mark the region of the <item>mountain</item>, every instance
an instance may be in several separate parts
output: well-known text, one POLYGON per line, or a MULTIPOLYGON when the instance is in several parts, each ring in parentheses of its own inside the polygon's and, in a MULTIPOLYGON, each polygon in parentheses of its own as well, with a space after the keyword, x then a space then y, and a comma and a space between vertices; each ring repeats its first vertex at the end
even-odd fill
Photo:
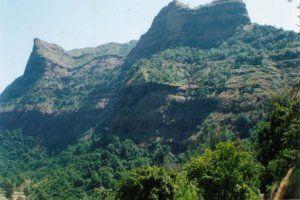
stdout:
POLYGON ((57 45, 48 43, 39 39, 34 39, 34 45, 23 76, 15 80, 0 96, 0 109, 1 129, 22 129, 25 135, 29 135, 42 138, 45 143, 49 146, 55 145, 55 148, 69 144, 72 140, 74 142, 79 134, 93 126, 104 118, 111 106, 107 104, 114 95, 118 84, 116 78, 119 72, 118 68, 122 65, 124 58, 135 44, 135 40, 126 44, 110 43, 94 48, 77 49, 70 51, 66 51, 57 45), (78 123, 73 126, 69 126, 75 121, 78 123))
POLYGON ((23 75, 15 80, 0 96, 0 172, 0 199, 5 194, 8 198, 17 195, 23 198, 24 194, 30 199, 120 199, 123 194, 125 199, 138 198, 137 195, 147 195, 141 199, 148 199, 150 190, 153 199, 165 199, 167 193, 169 199, 242 199, 256 199, 269 198, 277 193, 290 198, 299 198, 299 140, 299 116, 300 38, 298 33, 252 23, 242 0, 216 0, 209 4, 192 9, 178 1, 171 2, 158 13, 148 31, 137 41, 131 41, 124 44, 110 43, 91 48, 76 49, 68 51, 59 46, 36 38, 23 75), (190 161, 191 156, 202 155, 190 161))
POLYGON ((57 45, 48 43, 39 39, 35 39, 33 49, 23 75, 14 81, 0 96, 0 130, 22 130, 24 135, 39 138, 50 150, 61 149, 91 131, 103 134, 112 134, 131 139, 141 144, 160 138, 165 143, 171 145, 174 150, 179 151, 189 145, 215 143, 222 138, 247 138, 253 125, 263 116, 264 110, 255 108, 262 107, 272 95, 285 90, 296 82, 300 74, 299 61, 299 35, 290 31, 286 31, 269 26, 263 26, 251 23, 244 2, 237 0, 219 0, 207 5, 192 9, 177 1, 173 1, 159 12, 149 30, 139 40, 124 44, 110 43, 94 48, 88 48, 66 51, 57 45), (214 134, 225 129, 230 132, 222 136, 214 134))
POLYGON ((143 35, 135 47, 130 53, 126 59, 126 64, 130 65, 135 61, 141 58, 148 58, 152 55, 166 49, 181 46, 186 46, 207 49, 217 46, 224 40, 233 35, 236 28, 243 25, 250 24, 250 20, 246 9, 246 5, 240 0, 222 1, 216 1, 212 3, 192 9, 178 1, 174 0, 167 7, 163 8, 155 18, 148 32, 143 35))

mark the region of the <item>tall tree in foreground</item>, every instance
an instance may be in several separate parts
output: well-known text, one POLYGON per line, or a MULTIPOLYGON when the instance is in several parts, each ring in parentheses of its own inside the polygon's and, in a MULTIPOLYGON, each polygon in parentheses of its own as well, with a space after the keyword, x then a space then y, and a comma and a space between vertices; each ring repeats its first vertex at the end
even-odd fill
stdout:
POLYGON ((168 173, 164 169, 157 167, 142 167, 131 171, 126 181, 122 183, 117 193, 118 198, 122 200, 171 200, 175 199, 175 187, 174 182, 168 173))
POLYGON ((232 143, 219 143, 214 151, 208 150, 201 156, 193 159, 186 167, 188 174, 188 179, 196 181, 204 198, 204 199, 215 200, 232 200, 261 199, 258 188, 260 183, 259 179, 261 171, 261 166, 256 162, 252 153, 245 150, 240 146, 232 143))
POLYGON ((290 168, 299 166, 300 150, 300 101, 299 90, 300 82, 291 91, 278 97, 274 98, 271 104, 269 113, 266 117, 265 121, 258 124, 256 132, 256 146, 258 159, 266 168, 263 178, 263 192, 269 195, 284 177, 290 168))

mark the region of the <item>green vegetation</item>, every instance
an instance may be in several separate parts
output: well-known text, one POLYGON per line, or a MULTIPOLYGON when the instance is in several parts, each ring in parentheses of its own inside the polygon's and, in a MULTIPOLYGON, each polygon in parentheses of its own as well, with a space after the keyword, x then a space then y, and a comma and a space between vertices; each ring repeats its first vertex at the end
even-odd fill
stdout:
MULTIPOLYGON (((222 129, 227 129, 228 133, 233 133, 233 138, 248 138, 250 135, 250 131, 266 112, 264 108, 264 102, 273 96, 292 86, 298 79, 300 73, 298 64, 294 65, 290 62, 299 62, 299 51, 298 47, 300 43, 299 37, 296 33, 283 31, 269 26, 261 26, 253 24, 240 28, 232 37, 225 41, 216 48, 204 49, 185 47, 180 47, 169 49, 154 55, 148 59, 142 59, 135 63, 131 68, 126 80, 126 86, 158 84, 163 85, 171 85, 179 90, 175 93, 170 91, 169 95, 166 99, 162 106, 170 108, 163 113, 172 113, 171 105, 175 104, 179 105, 186 104, 191 101, 200 101, 204 99, 213 104, 213 100, 219 102, 218 108, 209 112, 205 118, 204 123, 200 120, 194 126, 198 129, 192 133, 195 134, 187 140, 191 143, 197 143, 195 146, 201 145, 205 143, 209 143, 210 136, 207 131, 208 127, 214 127, 212 133, 222 129)), ((189 118, 192 119, 196 116, 188 109, 189 118)), ((179 119, 169 114, 170 121, 175 121, 179 119)), ((174 131, 170 134, 176 135, 174 131)), ((229 134, 227 138, 232 137, 229 134)))
POLYGON ((235 145, 231 143, 219 143, 214 151, 207 150, 202 156, 192 159, 191 163, 187 165, 188 176, 191 181, 195 179, 199 187, 203 189, 203 195, 204 199, 218 200, 219 199, 228 200, 237 199, 235 200, 254 199, 261 199, 259 196, 258 188, 260 184, 259 180, 262 169, 255 160, 253 154, 245 150, 240 146, 235 147, 235 145))
POLYGON ((260 175, 263 169, 255 159, 254 154, 245 148, 242 143, 221 143, 217 145, 216 149, 212 151, 208 149, 202 156, 194 158, 187 163, 184 170, 175 171, 168 169, 153 167, 143 167, 131 171, 125 182, 121 182, 117 195, 121 199, 183 199, 187 200, 198 199, 229 199, 244 200, 249 199, 253 200, 262 199, 259 189, 260 183, 260 175))
POLYGON ((142 199, 147 200, 153 200, 160 199, 173 200, 175 197, 175 188, 174 183, 171 177, 167 173, 164 169, 156 167, 145 167, 137 169, 131 171, 126 181, 122 183, 118 191, 118 198, 125 200, 138 200, 142 199))
MULTIPOLYGON (((45 55, 33 54, 33 59, 37 62, 29 62, 27 68, 34 70, 44 68, 43 74, 26 73, 5 90, 0 97, 0 126, 3 130, 12 128, 8 124, 19 124, 15 129, 25 127, 23 134, 41 138, 50 151, 63 148, 77 139, 79 135, 91 128, 110 134, 124 134, 136 141, 146 142, 156 134, 164 140, 173 141, 175 148, 182 148, 183 144, 188 143, 197 147, 206 144, 200 151, 221 141, 237 138, 249 138, 251 129, 261 119, 265 112, 263 104, 275 94, 290 87, 299 78, 299 47, 300 42, 298 34, 266 26, 252 24, 237 28, 234 34, 213 48, 207 49, 180 46, 160 52, 147 59, 139 60, 127 69, 123 64, 124 58, 135 44, 134 42, 122 45, 113 43, 95 48, 78 50, 62 54, 76 61, 85 63, 65 67, 44 59, 45 55), (61 144, 55 141, 60 138, 65 142, 61 144), (217 135, 221 130, 228 135, 217 135), (40 128, 35 126, 37 122, 41 124, 40 128), (67 133, 70 137, 63 137, 67 133), (77 124, 72 127, 68 124, 77 124), (152 90, 151 86, 158 88, 152 90)), ((50 52, 52 57, 64 50, 59 48, 50 52)), ((43 45, 47 47, 54 47, 48 43, 43 45)))
MULTIPOLYGON (((158 200, 162 199, 177 200, 254 200, 273 197, 288 171, 292 172, 285 193, 286 198, 299 198, 300 172, 300 107, 299 84, 291 91, 287 92, 300 77, 300 39, 299 34, 267 26, 248 24, 247 19, 247 25, 238 27, 232 34, 225 37, 218 32, 217 41, 199 40, 197 30, 194 34, 199 41, 198 46, 188 37, 168 43, 160 48, 147 42, 149 52, 137 52, 138 58, 140 53, 144 59, 135 60, 135 54, 128 62, 135 61, 128 67, 125 59, 137 42, 122 44, 111 43, 97 47, 67 51, 56 45, 37 40, 23 76, 19 78, 0 95, 0 197, 4 195, 9 199, 16 191, 24 192, 29 200, 68 199, 96 200, 131 199, 158 200)), ((176 32, 180 25, 167 20, 167 30, 176 32)), ((187 21, 187 26, 194 26, 187 21)), ((145 48, 137 45, 139 50, 145 48)), ((190 12, 185 9, 180 10, 184 12, 190 12)))
POLYGON ((79 142, 77 145, 71 146, 60 154, 52 159, 52 166, 49 171, 44 174, 39 181, 32 185, 33 190, 29 191, 29 197, 33 199, 50 199, 55 198, 62 199, 66 198, 71 199, 83 199, 88 197, 98 199, 103 196, 109 195, 113 189, 116 189, 117 181, 126 175, 126 170, 150 163, 149 162, 145 153, 129 140, 121 141, 115 137, 106 137, 84 142, 79 142), (57 191, 54 193, 51 191, 57 191))
POLYGON ((222 142, 191 159, 189 152, 177 155, 172 154, 170 148, 164 145, 158 140, 153 141, 142 149, 128 139, 124 140, 114 136, 96 134, 92 131, 82 136, 81 140, 75 145, 70 145, 67 149, 56 155, 49 155, 40 147, 39 142, 22 135, 20 131, 2 131, 0 135, 2 141, 1 146, 1 168, 6 170, 1 170, 0 187, 4 190, 7 197, 11 196, 14 191, 23 187, 28 199, 150 199, 178 199, 182 200, 203 199, 261 199, 261 192, 268 196, 275 192, 280 182, 290 168, 295 169, 286 195, 297 195, 299 168, 299 129, 299 98, 298 91, 294 91, 273 99, 264 121, 259 123, 253 133, 254 143, 247 140, 232 142, 222 142))
POLYGON ((265 121, 258 124, 256 132, 257 136, 256 142, 257 156, 259 160, 266 168, 263 180, 263 191, 268 191, 269 195, 282 179, 290 168, 294 167, 299 164, 300 158, 300 131, 299 127, 300 121, 300 100, 298 92, 299 88, 295 88, 294 90, 274 99, 271 104, 270 109, 265 121))
MULTIPOLYGON (((162 170, 161 178, 167 176, 167 181, 173 176, 173 183, 169 180, 170 187, 179 188, 176 192, 174 199, 194 199, 198 198, 211 199, 262 199, 259 188, 268 197, 275 191, 274 186, 277 186, 291 167, 295 169, 287 190, 285 196, 292 198, 299 198, 297 191, 299 184, 299 144, 300 140, 299 127, 299 122, 300 100, 297 88, 283 95, 273 99, 266 116, 265 121, 258 123, 257 127, 254 131, 254 143, 249 143, 248 139, 241 142, 229 143, 219 143, 214 150, 207 149, 201 156, 194 158, 186 164, 185 170, 180 170, 176 177, 170 171, 168 177, 162 169, 154 168, 146 169, 155 171, 153 177, 143 175, 144 169, 139 169, 132 174, 122 186, 123 198, 124 199, 133 192, 126 193, 126 191, 133 191, 131 185, 144 189, 154 189, 146 183, 154 178, 159 181, 158 171, 162 170), (265 188, 274 189, 265 191, 265 188), (185 185, 181 184, 179 180, 185 183, 185 185), (197 188, 193 187, 196 183, 197 188), (257 160, 255 158, 256 154, 257 160)), ((171 191, 164 186, 159 188, 165 188, 165 192, 171 191)), ((144 195, 143 189, 142 191, 138 194, 144 195)), ((148 199, 146 197, 137 199, 148 199)), ((151 199, 161 199, 159 198, 148 198, 151 199)))
POLYGON ((93 60, 103 56, 112 55, 117 55, 121 57, 126 57, 132 48, 136 45, 136 41, 131 41, 131 42, 124 44, 114 43, 110 43, 99 46, 94 48, 90 48, 76 49, 69 51, 68 52, 75 61, 75 66, 81 66, 84 64, 88 63, 93 60))
POLYGON ((0 177, 13 176, 15 177, 14 181, 18 186, 22 180, 22 176, 15 172, 17 171, 22 174, 24 170, 28 169, 32 169, 39 161, 45 157, 45 150, 41 146, 37 145, 38 142, 32 138, 24 136, 20 130, 16 130, 12 131, 0 131, 0 142, 1 140, 0 149, 0 177))
POLYGON ((11 195, 13 190, 25 185, 27 187, 26 192, 30 199, 92 199, 107 198, 112 196, 118 185, 118 181, 122 180, 127 176, 128 170, 142 166, 155 164, 160 165, 170 162, 175 163, 174 157, 170 157, 169 149, 157 142, 154 142, 145 149, 141 149, 129 140, 121 140, 117 137, 111 136, 104 136, 100 137, 92 136, 92 138, 78 142, 78 144, 69 146, 68 148, 57 155, 50 155, 38 153, 35 149, 39 146, 37 142, 31 144, 25 143, 19 143, 22 135, 18 132, 1 132, 1 136, 11 135, 12 140, 4 142, 1 146, 2 161, 8 161, 2 165, 2 169, 6 169, 0 171, 0 187, 6 191, 7 196, 11 195), (26 180, 31 180, 28 185, 26 180))

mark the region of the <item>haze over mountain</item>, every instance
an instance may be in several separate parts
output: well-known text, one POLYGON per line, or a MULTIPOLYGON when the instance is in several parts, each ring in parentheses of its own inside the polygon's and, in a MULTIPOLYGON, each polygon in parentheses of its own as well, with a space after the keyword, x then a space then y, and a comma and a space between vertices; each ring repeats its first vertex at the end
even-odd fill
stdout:
MULTIPOLYGON (((118 161, 115 166, 123 166, 122 170, 133 168, 143 162, 142 158, 151 155, 151 148, 169 149, 167 158, 175 164, 176 156, 196 149, 203 152, 206 147, 214 148, 220 141, 236 141, 249 138, 256 123, 263 119, 267 111, 265 105, 274 95, 290 90, 300 79, 300 35, 294 32, 251 23, 245 4, 240 0, 217 0, 212 3, 192 9, 175 0, 162 9, 155 18, 150 28, 139 40, 122 44, 110 43, 93 48, 76 49, 68 51, 57 45, 35 38, 32 51, 27 63, 24 74, 13 82, 0 96, 0 135, 6 143, 18 141, 23 150, 32 147, 35 152, 23 153, 28 161, 34 153, 59 155, 56 159, 57 168, 62 165, 60 160, 72 153, 76 156, 89 156, 99 149, 107 151, 109 155, 101 154, 101 167, 107 167, 104 161, 108 160, 110 153, 114 152, 114 156, 125 160, 121 165, 118 161), (116 136, 124 140, 124 144, 115 139, 107 139, 108 136, 116 136), (115 144, 121 149, 118 153, 108 145, 115 144), (134 154, 141 156, 140 160, 134 160, 134 154), (155 142, 168 147, 154 146, 155 142), (148 150, 144 155, 139 148, 148 150)), ((112 174, 113 178, 96 186, 81 180, 74 181, 74 185, 85 185, 89 192, 102 187, 113 189, 121 176, 118 167, 110 166, 112 171, 98 172, 112 174)), ((158 157, 148 159, 154 164, 163 164, 164 161, 157 161, 162 155, 156 152, 158 157)), ((27 170, 39 166, 37 158, 27 170)), ((8 164, 7 159, 3 159, 2 165, 8 164)), ((85 176, 90 177, 90 172, 86 172, 85 176)), ((0 150, 10 152, 4 148, 0 150)))

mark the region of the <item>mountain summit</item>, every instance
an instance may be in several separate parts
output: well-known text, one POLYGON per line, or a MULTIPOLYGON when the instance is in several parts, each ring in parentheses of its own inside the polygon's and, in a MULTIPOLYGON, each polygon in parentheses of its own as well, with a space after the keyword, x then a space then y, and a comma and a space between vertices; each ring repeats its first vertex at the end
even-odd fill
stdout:
POLYGON ((206 49, 215 46, 227 38, 233 35, 236 28, 243 25, 250 24, 250 20, 248 14, 245 4, 240 0, 225 0, 215 1, 209 4, 192 9, 186 5, 176 0, 173 0, 169 5, 162 9, 158 15, 155 18, 149 30, 143 35, 141 37, 138 43, 128 56, 126 62, 129 65, 141 58, 147 58, 152 55, 163 50, 180 46, 193 47, 206 49))
POLYGON ((56 68, 52 66, 55 66, 61 68, 69 68, 73 65, 72 59, 66 51, 61 47, 55 44, 52 44, 44 41, 38 38, 35 38, 34 41, 33 49, 32 51, 25 70, 24 75, 28 76, 31 75, 43 74, 47 71, 51 71, 53 72, 56 68))

